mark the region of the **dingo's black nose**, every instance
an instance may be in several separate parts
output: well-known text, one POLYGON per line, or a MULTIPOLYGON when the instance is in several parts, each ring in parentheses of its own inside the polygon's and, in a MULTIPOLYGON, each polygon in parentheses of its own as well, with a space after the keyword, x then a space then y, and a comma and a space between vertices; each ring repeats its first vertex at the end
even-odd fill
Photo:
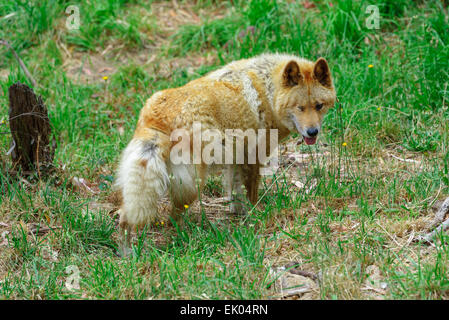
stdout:
POLYGON ((311 128, 307 130, 307 134, 311 137, 315 137, 318 133, 320 131, 316 128, 311 128))

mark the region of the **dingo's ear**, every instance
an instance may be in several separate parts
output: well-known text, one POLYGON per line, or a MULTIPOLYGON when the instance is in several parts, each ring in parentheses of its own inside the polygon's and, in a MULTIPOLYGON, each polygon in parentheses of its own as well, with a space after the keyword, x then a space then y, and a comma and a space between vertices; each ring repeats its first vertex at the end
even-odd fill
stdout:
POLYGON ((298 64, 294 61, 290 61, 285 67, 283 73, 283 84, 287 87, 292 87, 298 85, 301 78, 301 75, 300 70, 298 64))
POLYGON ((332 87, 332 82, 330 72, 327 61, 323 58, 321 56, 315 63, 313 73, 318 82, 324 86, 329 88, 332 87))

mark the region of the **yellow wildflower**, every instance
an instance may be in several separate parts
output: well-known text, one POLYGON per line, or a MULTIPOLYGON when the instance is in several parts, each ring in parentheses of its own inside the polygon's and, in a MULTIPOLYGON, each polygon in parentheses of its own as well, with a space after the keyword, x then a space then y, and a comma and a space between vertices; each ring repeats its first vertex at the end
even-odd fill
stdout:
POLYGON ((108 76, 104 76, 102 77, 104 81, 107 81, 108 80, 108 76))
POLYGON ((375 67, 371 64, 367 66, 369 67, 367 68, 371 68, 375 67))
POLYGON ((186 209, 190 208, 189 207, 189 205, 185 204, 184 207, 186 209))
POLYGON ((346 141, 345 143, 344 141, 342 144, 343 147, 346 147, 347 145, 346 141))

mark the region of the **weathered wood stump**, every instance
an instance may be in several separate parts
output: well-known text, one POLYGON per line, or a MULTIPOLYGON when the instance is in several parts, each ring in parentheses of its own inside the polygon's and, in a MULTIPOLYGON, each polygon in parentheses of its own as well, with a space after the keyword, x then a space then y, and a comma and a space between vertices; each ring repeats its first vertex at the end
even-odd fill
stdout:
POLYGON ((11 157, 15 166, 20 166, 23 173, 29 173, 37 170, 39 174, 51 167, 54 156, 54 144, 51 144, 51 129, 47 109, 41 97, 35 95, 32 89, 25 85, 18 82, 12 85, 9 89, 9 100, 10 104, 9 115, 9 123, 12 136, 11 157))

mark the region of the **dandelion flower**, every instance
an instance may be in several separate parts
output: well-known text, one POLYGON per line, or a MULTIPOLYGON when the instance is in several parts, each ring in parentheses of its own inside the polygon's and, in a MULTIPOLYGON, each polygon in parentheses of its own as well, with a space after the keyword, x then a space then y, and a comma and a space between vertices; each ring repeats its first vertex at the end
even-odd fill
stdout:
POLYGON ((377 111, 381 111, 381 107, 379 107, 378 106, 377 111))
POLYGON ((101 78, 105 81, 109 80, 108 79, 108 76, 104 76, 101 78))
POLYGON ((346 141, 345 143, 344 141, 342 144, 343 147, 346 147, 347 145, 346 141))
POLYGON ((190 208, 189 207, 189 205, 185 204, 184 207, 186 209, 190 208))
POLYGON ((159 223, 163 226, 164 225, 164 221, 162 221, 159 223))
POLYGON ((371 64, 367 66, 369 67, 367 68, 371 68, 375 67, 371 64))

